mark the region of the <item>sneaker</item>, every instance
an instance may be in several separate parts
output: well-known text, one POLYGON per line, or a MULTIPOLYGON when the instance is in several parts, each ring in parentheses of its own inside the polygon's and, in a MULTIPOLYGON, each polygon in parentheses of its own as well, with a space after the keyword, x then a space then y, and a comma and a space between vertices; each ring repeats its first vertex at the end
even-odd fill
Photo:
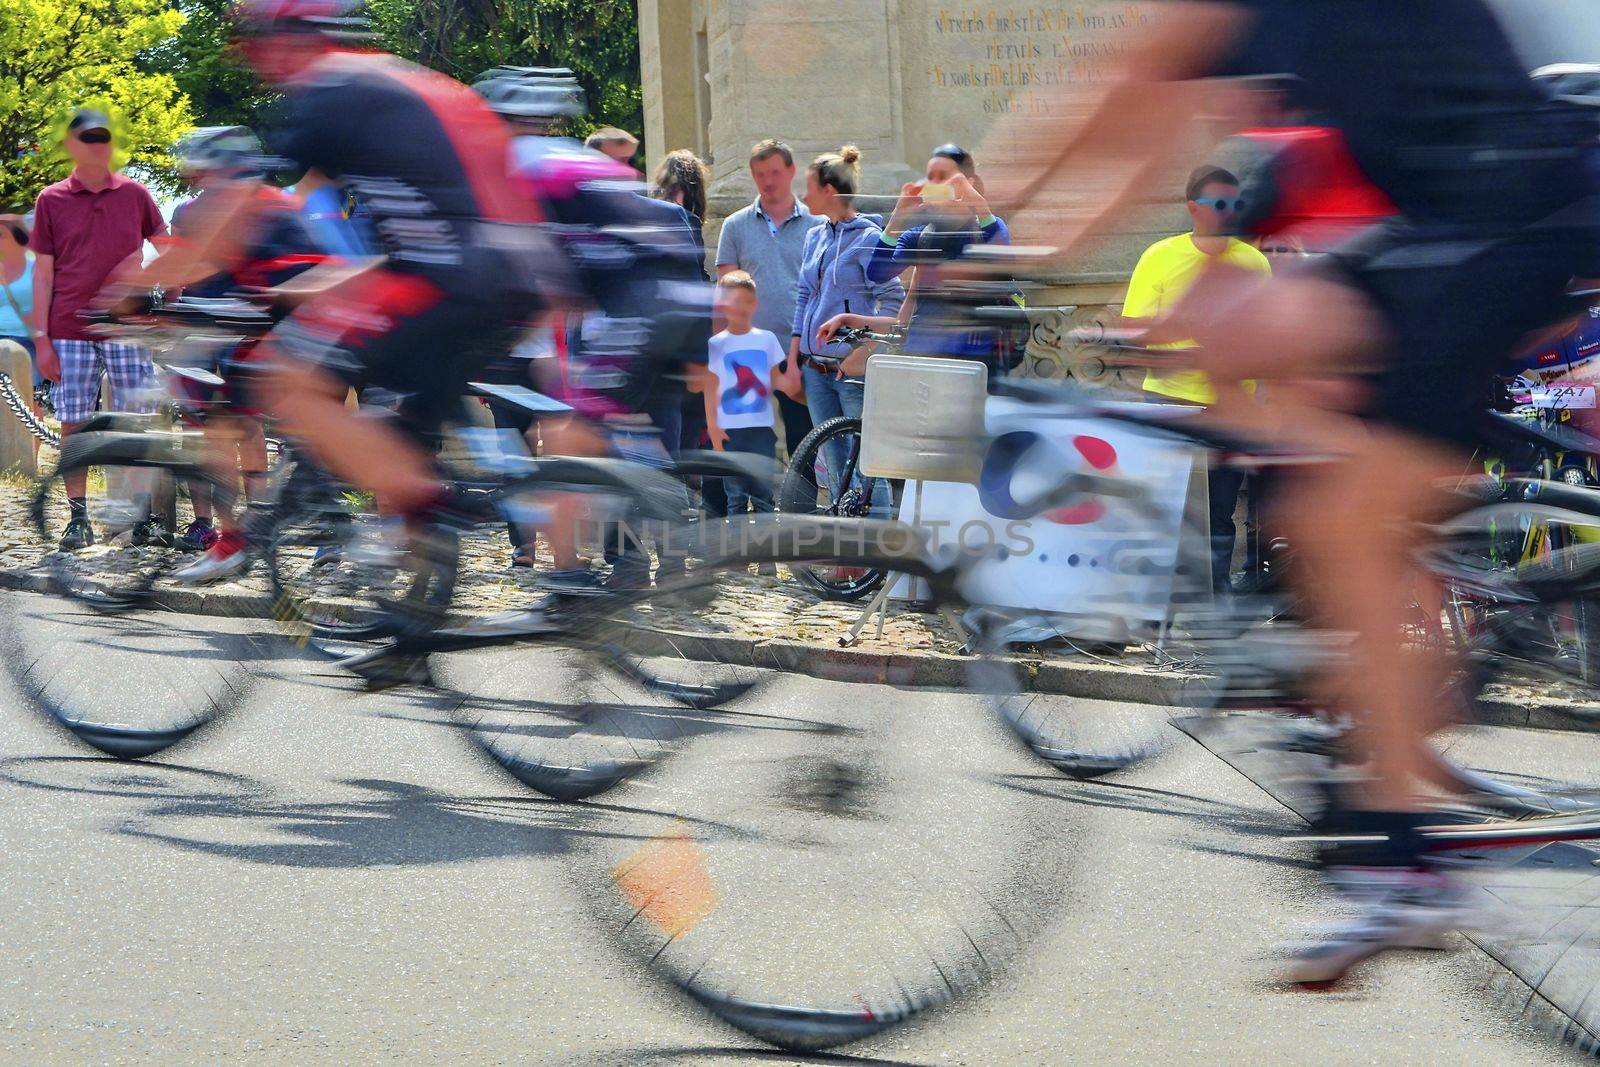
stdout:
POLYGON ((601 584, 606 591, 621 593, 634 592, 648 588, 650 584, 648 563, 637 563, 625 561, 615 564, 601 584))
POLYGON ((175 573, 172 579, 183 584, 201 584, 226 578, 244 572, 250 563, 250 553, 248 540, 242 532, 236 529, 221 532, 200 559, 175 573))
POLYGON ((62 551, 77 551, 94 544, 96 539, 94 531, 87 517, 81 516, 72 518, 61 536, 58 547, 62 551))
POLYGON ((556 599, 553 595, 527 608, 510 610, 472 620, 462 629, 474 635, 514 637, 539 635, 558 632, 561 628, 557 606, 550 602, 556 599))
POLYGON ((538 585, 546 591, 559 597, 580 598, 593 598, 602 597, 612 590, 607 583, 602 582, 591 569, 580 567, 569 570, 549 571, 539 579, 538 585))
POLYGON ((219 538, 219 533, 208 518, 195 518, 177 538, 177 547, 186 551, 199 552, 207 550, 219 538))
POLYGON ((130 542, 136 546, 172 547, 175 542, 173 534, 158 517, 149 516, 134 525, 130 532, 130 542))
POLYGON ((1463 887, 1440 872, 1414 867, 1343 868, 1336 873, 1342 887, 1355 902, 1356 915, 1327 931, 1325 938, 1296 948, 1284 974, 1290 983, 1321 989, 1335 984, 1357 965, 1388 949, 1443 948, 1443 937, 1463 924, 1468 912, 1463 887))

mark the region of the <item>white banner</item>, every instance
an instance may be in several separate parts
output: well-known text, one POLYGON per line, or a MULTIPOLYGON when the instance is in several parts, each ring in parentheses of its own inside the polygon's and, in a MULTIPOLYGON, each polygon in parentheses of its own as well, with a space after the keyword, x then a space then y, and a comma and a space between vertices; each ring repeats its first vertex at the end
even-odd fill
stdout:
MULTIPOLYGON (((1125 423, 1076 417, 992 396, 985 410, 990 439, 978 484, 924 483, 918 517, 915 484, 906 485, 899 518, 917 523, 935 545, 958 545, 978 558, 965 594, 975 603, 1094 618, 1159 623, 1165 619, 1172 592, 1179 536, 1195 454, 1194 449, 1145 434, 1125 423), (1130 497, 1085 496, 1032 516, 1028 507, 1073 470, 1113 479, 1137 490, 1130 497)), ((909 600, 909 583, 902 577, 890 595, 909 600)))

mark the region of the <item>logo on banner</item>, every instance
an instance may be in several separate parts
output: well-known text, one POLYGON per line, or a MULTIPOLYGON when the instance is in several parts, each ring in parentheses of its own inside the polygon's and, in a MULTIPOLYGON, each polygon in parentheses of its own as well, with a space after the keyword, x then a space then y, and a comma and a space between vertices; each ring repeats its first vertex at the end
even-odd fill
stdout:
MULTIPOLYGON (((977 487, 981 504, 989 513, 1008 519, 1029 519, 1039 512, 1026 499, 1018 500, 1016 475, 1032 466, 1041 468, 1040 492, 1047 492, 1065 471, 1062 466, 1077 463, 1098 472, 1113 471, 1119 459, 1114 446, 1103 439, 1087 435, 1077 435, 1071 439, 1072 453, 1064 452, 1033 431, 1019 430, 1000 435, 992 443, 983 463, 977 487)), ((1045 511, 1039 517, 1059 525, 1091 525, 1105 516, 1108 506, 1101 498, 1089 499, 1045 511)))

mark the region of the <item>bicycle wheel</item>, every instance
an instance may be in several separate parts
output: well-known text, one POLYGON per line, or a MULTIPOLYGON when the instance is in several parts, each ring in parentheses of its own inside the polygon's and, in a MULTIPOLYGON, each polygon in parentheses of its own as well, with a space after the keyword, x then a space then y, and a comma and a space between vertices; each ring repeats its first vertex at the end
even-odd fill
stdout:
MULTIPOLYGON (((777 507, 780 512, 848 518, 892 517, 893 503, 889 482, 881 479, 863 479, 858 476, 861 419, 841 415, 819 424, 804 438, 792 458, 780 486, 777 507)), ((794 568, 795 577, 810 590, 830 600, 855 601, 872 595, 886 579, 884 572, 858 567, 805 565, 794 568)))
MULTIPOLYGON (((978 657, 960 655, 959 600, 921 555, 921 541, 904 525, 775 517, 703 531, 702 546, 725 533, 734 548, 704 552, 708 563, 678 580, 598 609, 589 633, 592 650, 638 667, 626 672, 644 691, 734 696, 715 708, 686 707, 660 698, 630 711, 651 727, 643 765, 619 787, 620 800, 583 809, 583 830, 572 838, 599 920, 667 982, 721 1021, 782 1049, 812 1052, 867 1038, 970 994, 1003 971, 1048 909, 1015 903, 1045 899, 1069 854, 1052 833, 1060 814, 990 712, 987 698, 969 687, 966 673, 978 657), (895 615, 885 646, 829 655, 822 647, 848 627, 849 613, 747 573, 756 564, 858 564, 928 577, 939 611, 895 615), (754 590, 777 605, 754 619, 746 593, 754 590), (888 654, 921 643, 922 656, 888 654), (785 640, 765 636, 765 624, 786 631, 785 640), (837 537, 838 551, 817 546, 837 537)), ((564 723, 523 714, 535 746, 550 746, 564 723)))
POLYGON ((285 470, 276 492, 263 549, 274 605, 273 617, 303 626, 310 637, 321 640, 367 641, 387 635, 387 616, 382 601, 407 598, 410 577, 404 567, 405 535, 398 523, 384 523, 361 498, 307 462, 296 461, 285 470))
MULTIPOLYGON (((77 553, 48 552, 33 591, 9 593, 2 613, 7 668, 26 700, 83 742, 116 758, 142 758, 168 749, 236 707, 253 685, 251 663, 261 656, 260 630, 239 598, 209 597, 174 584, 173 570, 191 557, 169 548, 130 544, 128 531, 101 524, 102 541, 77 553)), ((178 476, 204 482, 208 475, 192 466, 150 467, 118 460, 151 460, 164 443, 118 433, 62 450, 64 465, 42 482, 31 507, 34 524, 49 544, 65 521, 67 508, 56 487, 67 473, 87 476, 91 517, 110 515, 102 485, 152 483, 153 476, 178 476)))

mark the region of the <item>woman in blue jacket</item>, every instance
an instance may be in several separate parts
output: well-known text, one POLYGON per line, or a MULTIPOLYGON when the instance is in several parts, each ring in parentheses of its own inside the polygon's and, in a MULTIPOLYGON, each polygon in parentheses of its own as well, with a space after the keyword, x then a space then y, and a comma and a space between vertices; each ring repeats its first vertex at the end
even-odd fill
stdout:
MULTIPOLYGON (((802 249, 789 358, 800 363, 808 408, 816 425, 839 415, 860 416, 865 386, 858 380, 845 380, 837 363, 850 352, 848 345, 818 336, 822 325, 838 315, 856 313, 894 318, 904 300, 904 288, 894 275, 874 280, 868 272, 875 249, 882 245, 880 226, 874 217, 857 214, 853 205, 860 177, 860 152, 855 146, 845 146, 838 152, 819 155, 808 168, 804 202, 811 212, 826 218, 826 224, 812 228, 802 249)), ((833 441, 827 446, 835 453, 825 457, 829 467, 830 490, 836 497, 841 487, 833 483, 834 472, 842 469, 848 458, 844 441, 833 441)))
MULTIPOLYGON (((936 147, 927 164, 924 181, 907 183, 868 263, 868 278, 875 283, 900 277, 912 267, 934 268, 961 255, 971 245, 1010 244, 1010 234, 1004 222, 990 212, 972 155, 955 144, 936 147)), ((973 328, 968 323, 954 322, 935 298, 936 288, 923 276, 916 287, 930 296, 914 303, 904 350, 915 353, 987 360, 996 354, 996 338, 993 329, 973 328)), ((851 312, 824 324, 822 335, 831 338, 840 327, 886 328, 893 319, 851 312)), ((845 369, 850 373, 860 373, 853 360, 845 369)))

